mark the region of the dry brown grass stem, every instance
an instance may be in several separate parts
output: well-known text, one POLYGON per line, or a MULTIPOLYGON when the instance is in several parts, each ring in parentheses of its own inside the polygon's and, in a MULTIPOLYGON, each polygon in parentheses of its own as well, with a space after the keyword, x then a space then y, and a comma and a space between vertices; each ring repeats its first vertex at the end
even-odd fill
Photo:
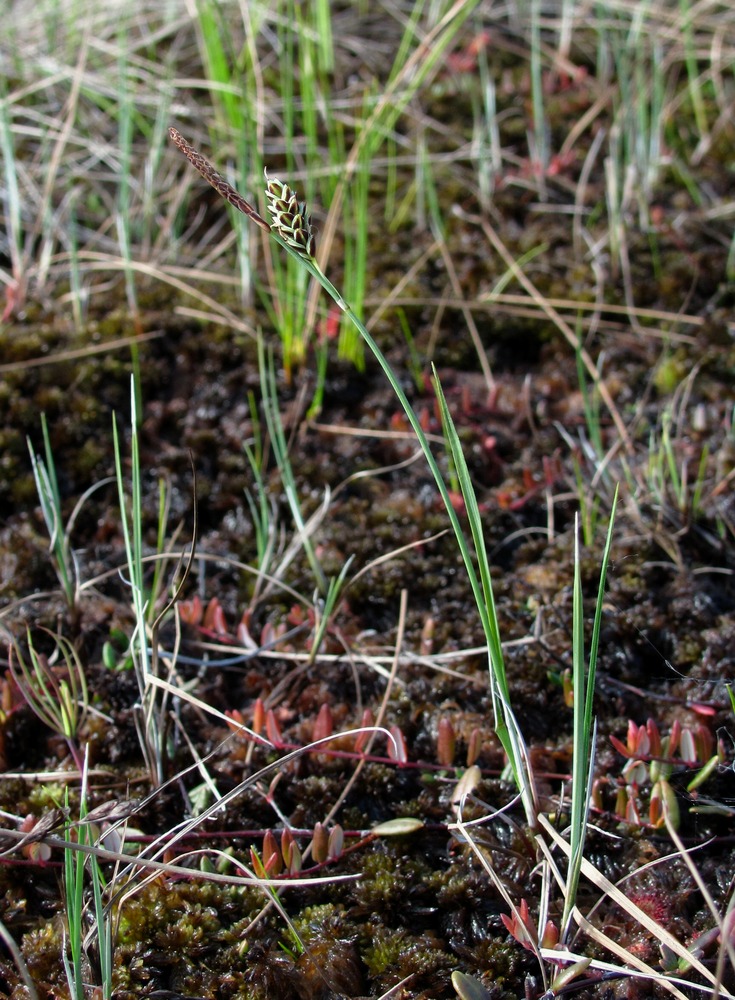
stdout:
MULTIPOLYGON (((475 322, 471 305, 462 293, 462 288, 453 259, 444 242, 439 242, 438 245, 453 292, 468 329, 485 381, 488 397, 492 397, 495 391, 496 385, 487 356, 487 352, 482 342, 482 338, 475 322)), ((441 300, 443 306, 445 300, 441 300)))
MULTIPOLYGON (((582 875, 602 893, 656 940, 667 947, 671 952, 691 966, 708 983, 713 987, 719 986, 715 977, 707 967, 666 929, 632 901, 618 886, 614 884, 586 859, 582 859, 582 875)), ((652 976, 662 985, 683 1000, 687 1000, 667 978, 643 963, 597 929, 575 908, 575 919, 579 927, 609 950, 631 965, 652 976)), ((539 815, 539 823, 555 847, 568 857, 570 852, 569 845, 553 826, 546 816, 539 815)), ((547 844, 538 836, 539 847, 550 858, 547 844)), ((721 995, 729 1000, 735 1000, 732 993, 721 988, 721 995)), ((686 986, 692 985, 681 979, 686 986)))
MULTIPOLYGON (((400 298, 400 284, 397 294, 391 296, 387 307, 404 306, 435 306, 440 304, 453 309, 460 309, 463 303, 473 309, 487 311, 496 309, 498 305, 507 307, 520 306, 533 306, 536 300, 528 295, 501 292, 484 295, 472 300, 444 297, 426 297, 400 298)), ((630 318, 631 308, 625 305, 564 298, 544 297, 544 302, 558 311, 567 310, 576 317, 577 313, 593 313, 630 318)), ((702 327, 706 321, 703 316, 635 306, 632 310, 638 320, 652 320, 677 326, 702 327)), ((696 338, 670 330, 660 330, 652 328, 644 328, 645 335, 665 338, 688 344, 696 344, 696 338)), ((384 299, 366 297, 365 305, 383 304, 384 299)), ((421 258, 421 264, 429 254, 428 250, 421 258)), ((537 308, 529 315, 538 316, 537 308)), ((375 320, 371 317, 369 327, 375 320)), ((381 310, 375 314, 379 315, 385 310, 381 310)))
POLYGON ((15 371, 23 371, 27 369, 74 361, 97 355, 110 354, 122 349, 130 350, 132 346, 158 339, 166 335, 162 329, 145 333, 138 336, 118 338, 104 343, 90 345, 79 349, 59 352, 52 355, 26 359, 22 361, 0 365, 0 374, 9 373, 15 371))
MULTIPOLYGON (((351 427, 347 425, 325 424, 311 421, 310 426, 314 429, 326 434, 378 440, 411 441, 416 441, 415 434, 411 431, 372 430, 365 428, 351 427)), ((445 443, 445 439, 438 435, 427 433, 426 437, 428 441, 441 445, 445 443)), ((422 458, 423 452, 417 452, 415 456, 422 458)), ((413 455, 411 461, 416 460, 413 455)), ((369 474, 374 474, 372 469, 369 474)))
POLYGON ((371 331, 381 316, 390 309, 401 304, 411 305, 416 303, 416 299, 399 300, 404 289, 422 270, 426 262, 432 257, 439 245, 439 241, 434 241, 404 274, 386 295, 374 300, 366 298, 364 304, 378 306, 366 322, 367 329, 371 331))
MULTIPOLYGON (((256 339, 257 334, 254 328, 245 323, 242 319, 214 298, 194 287, 191 282, 197 280, 210 281, 215 277, 210 271, 201 271, 195 268, 162 267, 143 261, 134 261, 127 262, 121 257, 96 251, 80 251, 77 256, 78 260, 89 264, 89 272, 110 272, 114 270, 122 271, 126 267, 138 274, 160 281, 202 303, 217 317, 217 322, 224 322, 233 328, 256 339), (179 273, 192 280, 186 281, 180 280, 179 273)), ((235 281, 230 282, 217 275, 217 283, 237 285, 235 281)))
MULTIPOLYGON (((687 850, 676 829, 667 810, 664 813, 667 831, 699 890, 716 926, 720 928, 720 944, 716 969, 716 982, 712 1000, 723 994, 721 984, 725 969, 726 955, 729 960, 731 970, 735 970, 735 943, 732 936, 733 914, 735 907, 735 893, 731 891, 726 913, 721 914, 700 872, 691 859, 691 851, 687 850)), ((707 845, 697 845, 702 847, 707 845)))

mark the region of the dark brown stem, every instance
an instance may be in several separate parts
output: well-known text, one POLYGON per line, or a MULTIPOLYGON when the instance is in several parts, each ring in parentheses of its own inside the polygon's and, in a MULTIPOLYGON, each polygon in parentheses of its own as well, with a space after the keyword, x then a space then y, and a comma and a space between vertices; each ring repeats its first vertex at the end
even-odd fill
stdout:
POLYGON ((271 231, 268 223, 229 183, 202 154, 189 144, 175 128, 169 127, 169 137, 197 170, 208 182, 228 203, 241 212, 267 232, 271 231))

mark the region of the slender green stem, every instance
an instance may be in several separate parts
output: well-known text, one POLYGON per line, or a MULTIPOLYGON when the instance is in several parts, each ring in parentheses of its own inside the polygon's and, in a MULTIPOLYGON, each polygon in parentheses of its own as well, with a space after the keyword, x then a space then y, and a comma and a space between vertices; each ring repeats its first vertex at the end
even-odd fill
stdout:
POLYGON ((138 436, 137 393, 134 376, 131 380, 131 498, 129 511, 122 462, 122 448, 118 433, 117 420, 113 418, 113 443, 122 527, 135 621, 135 629, 130 641, 130 650, 135 668, 141 700, 141 742, 152 779, 159 784, 163 779, 163 763, 166 727, 163 723, 164 706, 158 702, 156 687, 150 680, 155 673, 155 661, 149 649, 147 630, 147 619, 148 600, 145 589, 143 563, 142 484, 138 436))
POLYGON ((326 578, 319 562, 302 514, 296 484, 288 454, 288 447, 278 409, 275 372, 272 355, 267 356, 262 341, 259 339, 259 366, 266 422, 281 478, 292 515, 306 556, 321 594, 326 594, 329 588, 326 578))
POLYGON ((564 898, 561 939, 565 940, 570 930, 582 864, 593 776, 596 726, 593 716, 593 704, 605 585, 611 548, 617 498, 617 487, 612 506, 603 556, 588 661, 585 667, 584 617, 578 523, 575 519, 575 561, 574 568, 572 652, 573 656, 573 730, 572 787, 570 825, 570 852, 564 898))
POLYGON ((365 326, 338 290, 320 269, 315 259, 298 252, 274 232, 274 237, 288 253, 297 256, 358 330, 365 343, 382 368, 416 435, 440 493, 460 550, 488 645, 492 698, 496 732, 508 756, 516 783, 521 792, 528 821, 534 826, 537 807, 521 733, 512 711, 487 555, 482 532, 482 522, 463 453, 436 375, 434 384, 442 411, 446 435, 452 443, 452 456, 460 478, 480 574, 478 579, 472 554, 445 482, 420 422, 391 366, 365 326))

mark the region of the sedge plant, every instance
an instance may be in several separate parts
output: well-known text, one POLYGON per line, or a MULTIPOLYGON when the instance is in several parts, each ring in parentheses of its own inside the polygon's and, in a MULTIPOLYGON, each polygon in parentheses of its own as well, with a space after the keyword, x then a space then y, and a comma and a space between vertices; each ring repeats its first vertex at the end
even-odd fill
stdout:
MULTIPOLYGON (((469 525, 470 539, 466 537, 451 500, 445 480, 415 412, 384 355, 343 296, 325 275, 316 260, 316 244, 309 213, 287 184, 275 179, 267 179, 266 196, 271 225, 218 174, 214 167, 186 142, 176 129, 169 130, 173 141, 216 190, 271 236, 290 255, 299 261, 330 295, 378 361, 397 396, 418 439, 447 511, 471 586, 487 642, 495 730, 508 756, 510 770, 517 785, 529 826, 537 830, 539 808, 523 736, 513 712, 494 601, 489 559, 484 540, 482 519, 464 453, 436 372, 433 377, 447 449, 463 497, 469 525)), ((568 935, 583 860, 584 840, 591 793, 595 732, 592 709, 605 580, 610 551, 615 504, 614 500, 602 564, 589 659, 585 658, 584 623, 578 540, 575 544, 573 671, 574 699, 574 759, 571 796, 569 862, 564 895, 563 935, 568 935)))
POLYGON ((131 470, 130 501, 126 494, 122 448, 118 430, 117 420, 113 418, 113 443, 122 528, 126 556, 128 585, 130 587, 135 625, 129 649, 137 678, 140 698, 136 720, 140 743, 153 784, 160 784, 163 779, 167 727, 165 723, 168 698, 156 690, 150 679, 157 675, 158 665, 155 643, 149 640, 149 610, 151 595, 146 586, 144 569, 142 480, 139 450, 136 381, 134 376, 131 380, 131 470))
POLYGON ((99 481, 86 490, 76 502, 69 516, 65 521, 54 455, 46 417, 42 412, 41 417, 41 427, 43 442, 43 456, 36 453, 29 439, 28 444, 34 478, 42 514, 49 536, 49 548, 51 560, 73 621, 77 619, 79 612, 78 602, 82 588, 76 559, 71 544, 71 536, 78 516, 87 499, 97 490, 113 481, 109 477, 99 481))
POLYGON ((593 716, 593 701, 605 587, 617 501, 617 488, 610 513, 607 536, 602 559, 589 654, 585 658, 584 616, 578 525, 575 521, 575 550, 574 567, 572 655, 573 659, 573 733, 572 776, 570 819, 570 854, 564 896, 561 937, 564 942, 569 935, 572 913, 575 906, 582 861, 593 782, 596 725, 593 716))
POLYGON ((70 542, 70 525, 64 523, 61 500, 53 452, 51 445, 45 414, 41 414, 41 424, 45 459, 35 454, 31 441, 28 442, 34 478, 43 516, 49 535, 52 561, 65 598, 70 609, 75 607, 77 596, 77 577, 70 542))
POLYGON ((535 828, 538 805, 522 733, 513 714, 492 587, 489 558, 484 540, 482 520, 459 439, 435 373, 433 382, 441 410, 445 434, 450 444, 451 456, 463 491, 472 539, 470 544, 464 533, 443 476, 419 419, 385 356, 365 326, 338 290, 326 276, 316 259, 316 242, 310 217, 305 203, 301 203, 288 185, 276 179, 267 179, 266 198, 273 224, 268 223, 251 204, 237 192, 202 154, 193 148, 176 129, 170 128, 170 135, 173 142, 221 196, 269 235, 316 279, 358 331, 365 344, 381 366, 415 433, 433 476, 452 526, 473 593, 487 643, 490 669, 490 686, 496 732, 508 757, 513 778, 519 790, 528 822, 535 828))

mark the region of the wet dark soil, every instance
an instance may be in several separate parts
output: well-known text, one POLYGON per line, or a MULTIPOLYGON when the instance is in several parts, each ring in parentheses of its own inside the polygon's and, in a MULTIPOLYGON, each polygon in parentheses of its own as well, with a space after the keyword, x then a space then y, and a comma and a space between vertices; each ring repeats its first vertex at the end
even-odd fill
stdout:
MULTIPOLYGON (((306 418, 314 383, 312 358, 289 385, 279 377, 279 399, 305 518, 332 494, 314 539, 323 572, 333 578, 351 558, 346 587, 318 651, 313 649, 315 576, 301 551, 270 586, 256 585, 257 539, 246 494, 258 492, 244 446, 257 440, 251 397, 259 407, 261 388, 254 341, 176 316, 176 301, 158 287, 141 285, 138 331, 156 333, 139 344, 143 410, 140 431, 146 544, 155 552, 159 482, 168 484, 168 536, 176 553, 197 533, 197 555, 184 587, 181 637, 170 613, 158 633, 161 651, 179 646, 177 682, 207 705, 252 723, 258 698, 272 714, 268 734, 278 749, 257 748, 185 698, 170 700, 160 789, 147 772, 136 729, 137 684, 125 661, 132 626, 115 485, 104 485, 84 503, 71 534, 83 590, 72 612, 59 594, 30 469, 26 437, 41 451, 39 413, 46 414, 66 514, 87 488, 113 474, 111 418, 129 424, 129 354, 125 349, 66 363, 52 357, 70 345, 61 310, 28 312, 0 332, 4 368, 0 400, 3 625, 22 641, 25 627, 59 631, 73 642, 84 668, 93 708, 76 742, 90 746, 90 808, 134 799, 129 844, 145 845, 212 803, 197 758, 223 796, 265 766, 324 732, 325 705, 335 732, 360 726, 365 708, 378 716, 397 639, 401 594, 407 594, 405 631, 384 720, 405 742, 406 760, 396 760, 381 737, 363 764, 352 736, 276 767, 190 831, 164 857, 191 868, 191 876, 137 877, 114 903, 116 997, 290 998, 379 997, 401 982, 397 997, 448 998, 456 969, 474 976, 493 998, 542 994, 538 963, 506 930, 507 903, 457 831, 453 789, 469 762, 481 771, 466 817, 490 816, 515 797, 494 727, 483 639, 467 580, 430 474, 417 452, 402 412, 377 365, 368 357, 364 373, 331 356, 320 414, 306 418), (265 891, 206 881, 202 867, 239 874, 232 858, 251 866, 250 848, 265 853, 264 832, 290 826, 303 852, 355 773, 357 777, 335 815, 346 839, 334 856, 302 865, 318 882, 279 893, 293 931, 265 891), (372 827, 405 816, 422 821, 410 834, 371 837, 372 827), (263 651, 242 656, 242 624, 263 651)), ((600 455, 592 457, 588 403, 595 389, 581 386, 573 350, 551 320, 507 300, 472 312, 497 381, 489 393, 439 254, 409 286, 403 308, 425 361, 429 344, 467 455, 484 520, 513 706, 528 745, 544 811, 557 819, 571 768, 571 710, 564 686, 572 665, 573 519, 582 506, 582 576, 590 623, 614 486, 621 488, 604 609, 595 705, 599 730, 588 858, 613 882, 672 852, 672 842, 651 811, 652 780, 646 765, 633 778, 610 736, 625 742, 630 726, 653 718, 662 736, 680 725, 696 754, 672 754, 671 786, 679 804, 681 836, 720 912, 725 912, 735 870, 732 837, 732 714, 726 684, 735 674, 735 512, 733 501, 735 371, 727 240, 666 175, 657 190, 657 224, 647 234, 628 224, 636 306, 661 311, 656 320, 606 310, 584 339, 631 434, 627 451, 604 404, 599 407, 600 455), (673 414, 672 453, 691 483, 683 500, 657 463, 665 413, 673 414), (722 758, 701 788, 688 787, 696 771, 719 750, 722 758), (456 305, 436 311, 444 295, 456 305)), ((570 217, 552 210, 568 202, 579 163, 550 181, 547 202, 510 175, 497 191, 489 217, 514 257, 543 242, 548 248, 526 272, 545 297, 594 301, 591 271, 574 251, 570 217)), ((0 917, 20 947, 40 997, 65 996, 61 851, 44 858, 10 846, 0 869, 0 917)), ((37 721, 6 672, 2 698, 0 807, 12 816, 40 818, 70 794, 72 815, 78 804, 78 778, 65 741, 37 721)), ((626 894, 686 945, 714 926, 700 890, 681 858, 673 858, 626 881, 626 894)), ((540 891, 534 836, 518 804, 475 828, 479 849, 512 899, 535 910, 540 891)), ((447 246, 468 302, 489 292, 505 269, 474 222, 448 213, 447 246)), ((418 389, 395 310, 384 314, 375 332, 429 433, 442 437, 426 363, 418 389)), ((660 970, 662 958, 653 936, 585 882, 579 908, 638 957, 660 970)), ((376 240, 371 299, 379 300, 432 241, 424 229, 409 225, 386 247, 376 240)), ((78 336, 79 345, 132 333, 132 320, 114 298, 78 336)), ((263 483, 278 531, 295 531, 275 464, 266 446, 263 483)), ((577 996, 650 996, 661 987, 582 978, 577 996)), ((456 170, 438 195, 471 215, 484 212, 470 192, 458 196, 456 170)), ((8 952, 0 960, 0 994, 26 996, 8 952)), ((605 306, 626 305, 625 283, 612 262, 605 283, 605 306)), ((715 147, 706 164, 710 184, 726 189, 732 180, 715 147)), ((594 93, 567 92, 560 118, 592 102, 594 93)), ((579 938, 577 949, 610 960, 594 942, 579 938)), ((164 565, 168 580, 177 574, 174 555, 164 565)), ((714 965, 716 942, 702 959, 714 965)))

